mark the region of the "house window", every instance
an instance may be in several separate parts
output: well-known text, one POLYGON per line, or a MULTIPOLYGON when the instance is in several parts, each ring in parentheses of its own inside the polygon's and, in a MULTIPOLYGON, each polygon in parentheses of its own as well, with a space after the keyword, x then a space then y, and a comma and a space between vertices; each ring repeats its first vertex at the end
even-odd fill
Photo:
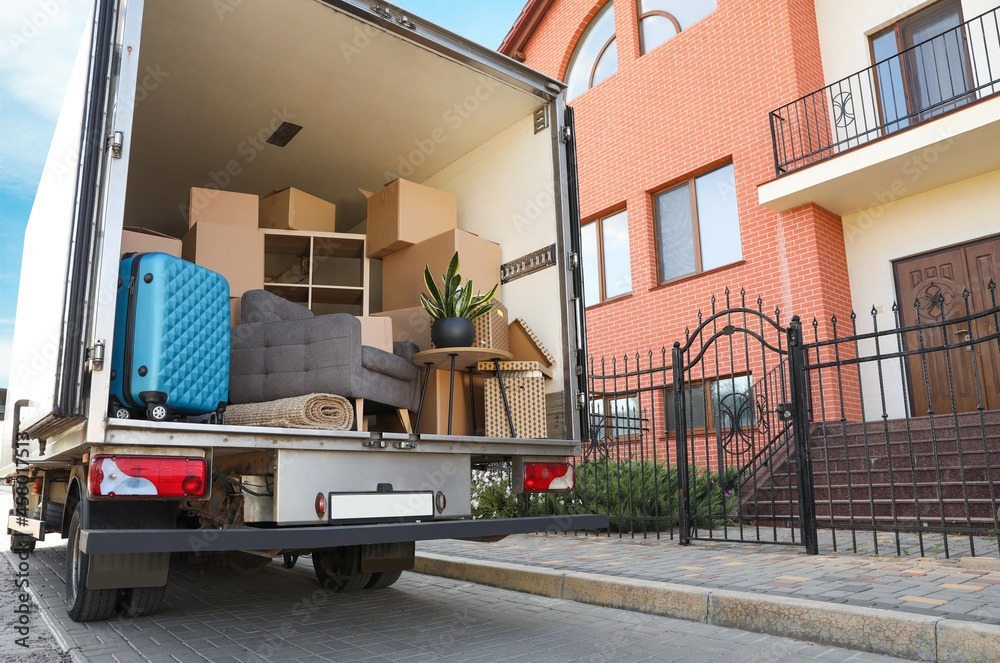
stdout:
POLYGON ((716 9, 717 5, 716 0, 638 0, 641 54, 644 54, 652 50, 716 9))
POLYGON ((882 121, 888 132, 894 132, 971 102, 969 60, 963 30, 957 29, 962 23, 961 6, 958 0, 941 0, 871 36, 871 44, 882 121))
POLYGON ((597 219, 581 227, 585 306, 589 306, 630 293, 631 289, 631 272, 627 212, 623 210, 609 216, 597 219))
POLYGON ((590 400, 590 414, 591 436, 593 440, 609 440, 636 437, 640 435, 642 430, 641 419, 639 411, 639 400, 637 394, 618 397, 608 397, 590 400))
MULTIPOLYGON (((685 414, 686 428, 688 432, 705 432, 736 428, 749 428, 756 423, 755 400, 752 376, 748 375, 739 375, 702 381, 688 386, 686 390, 686 403, 685 414)), ((674 410, 673 388, 666 388, 666 408, 669 432, 676 432, 676 418, 674 410)))
POLYGON ((579 42, 570 62, 566 78, 567 88, 567 99, 572 99, 598 84, 618 70, 618 60, 615 30, 613 2, 608 2, 598 13, 590 23, 579 42))
POLYGON ((741 239, 733 164, 729 164, 700 176, 692 178, 654 196, 658 248, 659 280, 665 282, 690 274, 703 272, 742 260, 741 239))

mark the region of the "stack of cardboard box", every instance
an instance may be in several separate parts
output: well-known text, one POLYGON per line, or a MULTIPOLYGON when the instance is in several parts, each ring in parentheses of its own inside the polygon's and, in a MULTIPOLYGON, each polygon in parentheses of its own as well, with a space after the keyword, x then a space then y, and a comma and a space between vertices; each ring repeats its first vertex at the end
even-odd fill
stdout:
POLYGON ((262 287, 263 279, 263 237, 258 230, 258 195, 192 187, 190 192, 189 213, 189 229, 182 241, 181 258, 222 274, 229 282, 233 325, 239 321, 239 299, 245 291, 262 287))
MULTIPOLYGON (((382 311, 373 315, 392 318, 394 340, 414 342, 420 350, 431 349, 429 316, 420 305, 420 294, 425 292, 423 273, 426 266, 437 281, 445 272, 455 251, 460 255, 460 272, 464 281, 472 280, 476 289, 485 292, 500 281, 500 248, 498 244, 457 227, 457 199, 449 193, 398 178, 376 193, 364 192, 368 199, 367 256, 382 259, 382 311)), ((449 371, 439 370, 430 375, 418 433, 447 433, 450 378, 449 371)), ((482 407, 479 411, 479 422, 472 421, 470 397, 481 403, 483 378, 461 373, 456 373, 452 431, 455 435, 470 435, 482 430, 482 407)), ((485 346, 504 337, 498 330, 500 323, 506 328, 506 308, 498 308, 498 313, 478 324, 476 345, 485 346)))

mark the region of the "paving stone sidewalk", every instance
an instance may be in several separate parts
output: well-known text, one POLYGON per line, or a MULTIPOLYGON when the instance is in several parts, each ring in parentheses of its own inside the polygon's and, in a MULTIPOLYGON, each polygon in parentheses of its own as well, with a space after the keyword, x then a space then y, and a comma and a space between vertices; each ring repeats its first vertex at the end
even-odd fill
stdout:
POLYGON ((685 547, 668 540, 598 536, 537 534, 512 536, 497 543, 454 541, 418 542, 417 551, 479 560, 511 563, 565 571, 575 571, 717 589, 723 589, 905 612, 989 624, 1000 624, 1000 570, 976 570, 964 567, 958 560, 889 557, 847 553, 810 556, 799 548, 773 545, 700 542, 685 547))

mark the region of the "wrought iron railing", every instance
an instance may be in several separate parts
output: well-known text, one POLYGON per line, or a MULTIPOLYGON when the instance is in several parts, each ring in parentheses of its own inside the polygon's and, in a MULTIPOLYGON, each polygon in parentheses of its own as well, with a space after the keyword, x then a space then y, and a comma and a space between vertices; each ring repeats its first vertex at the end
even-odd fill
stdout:
POLYGON ((776 175, 782 175, 866 144, 871 141, 916 125, 1000 92, 1000 10, 999 6, 956 27, 772 111, 769 115, 776 175))

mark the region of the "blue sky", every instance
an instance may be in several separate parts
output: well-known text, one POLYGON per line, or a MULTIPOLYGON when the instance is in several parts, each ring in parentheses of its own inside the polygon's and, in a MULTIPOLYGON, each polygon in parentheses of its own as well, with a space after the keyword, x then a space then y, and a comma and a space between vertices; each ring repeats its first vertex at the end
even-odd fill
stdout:
MULTIPOLYGON (((4 0, 4 11, 0 12, 0 387, 7 386, 24 227, 27 221, 75 54, 91 7, 91 0, 4 0)), ((491 48, 497 48, 524 5, 524 0, 395 0, 394 4, 491 48)))

